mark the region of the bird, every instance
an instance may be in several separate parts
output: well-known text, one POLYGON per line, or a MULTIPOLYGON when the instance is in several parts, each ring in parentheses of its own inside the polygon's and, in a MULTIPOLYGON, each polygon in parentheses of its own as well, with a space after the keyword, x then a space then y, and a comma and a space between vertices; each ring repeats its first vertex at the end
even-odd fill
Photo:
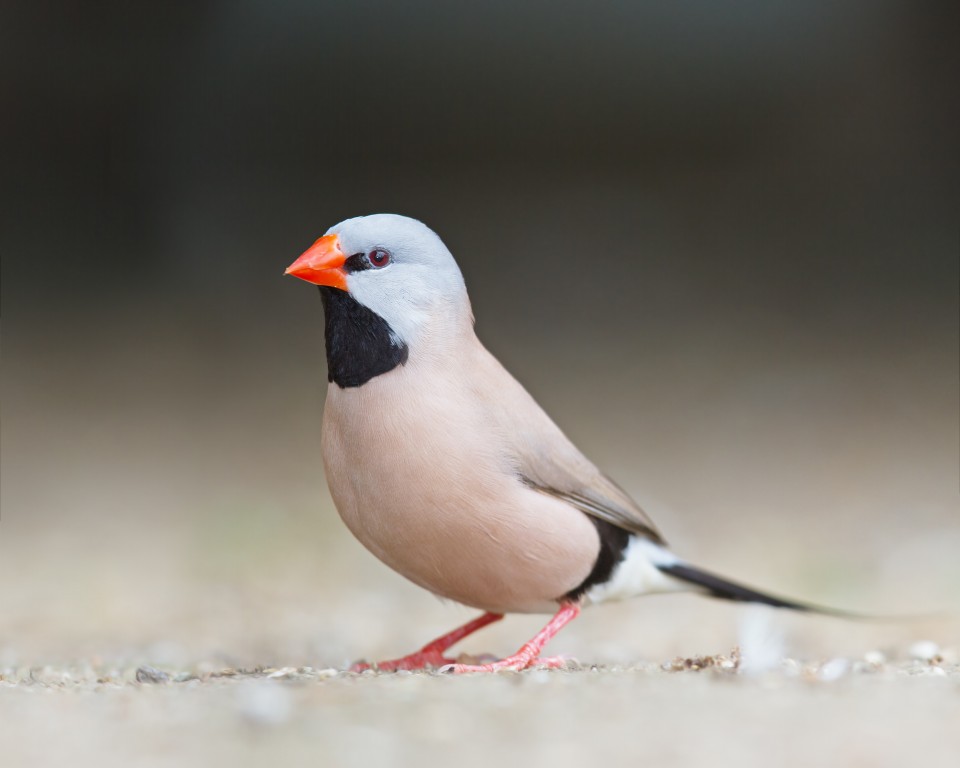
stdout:
POLYGON ((419 220, 396 214, 374 214, 347 219, 330 228, 287 268, 285 273, 319 286, 323 309, 328 383, 321 430, 321 453, 330 494, 345 525, 370 552, 395 571, 435 595, 483 611, 480 616, 403 657, 373 664, 357 663, 352 669, 389 671, 431 669, 454 673, 478 673, 564 667, 567 659, 541 655, 545 645, 586 607, 654 593, 693 591, 707 596, 801 611, 840 615, 846 612, 768 594, 704 570, 676 556, 647 513, 626 492, 588 459, 476 336, 470 299, 459 265, 437 234, 419 220), (512 613, 551 615, 545 626, 513 655, 485 663, 463 663, 445 654, 455 643, 512 613))

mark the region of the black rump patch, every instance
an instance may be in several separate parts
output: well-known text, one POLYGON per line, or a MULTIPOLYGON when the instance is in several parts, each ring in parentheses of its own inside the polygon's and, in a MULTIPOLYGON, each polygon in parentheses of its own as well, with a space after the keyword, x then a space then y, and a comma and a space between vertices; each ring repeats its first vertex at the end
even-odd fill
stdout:
POLYGON ((597 530, 600 540, 600 548, 597 559, 589 575, 579 586, 563 597, 568 600, 576 601, 586 593, 593 586, 604 583, 610 579, 615 568, 622 560, 631 536, 630 532, 598 518, 588 515, 589 520, 593 523, 597 530))
POLYGON ((342 388, 359 387, 375 377, 388 372, 407 361, 409 351, 406 345, 393 339, 389 325, 384 319, 358 302, 347 292, 325 286, 319 286, 325 314, 325 333, 328 380, 342 388))

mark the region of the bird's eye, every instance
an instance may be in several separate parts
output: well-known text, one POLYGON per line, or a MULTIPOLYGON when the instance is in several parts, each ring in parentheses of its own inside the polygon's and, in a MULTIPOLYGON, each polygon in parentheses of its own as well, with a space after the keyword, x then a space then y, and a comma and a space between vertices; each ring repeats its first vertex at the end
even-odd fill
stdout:
POLYGON ((367 256, 370 265, 375 268, 381 268, 387 266, 391 261, 391 256, 389 252, 383 249, 378 248, 369 252, 367 256))

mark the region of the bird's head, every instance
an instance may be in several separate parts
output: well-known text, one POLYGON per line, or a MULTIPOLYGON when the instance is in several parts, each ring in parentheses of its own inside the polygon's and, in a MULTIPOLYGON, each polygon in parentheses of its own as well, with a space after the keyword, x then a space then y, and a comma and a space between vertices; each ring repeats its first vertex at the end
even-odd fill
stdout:
POLYGON ((452 255, 437 235, 421 222, 404 216, 392 214, 376 214, 348 219, 332 227, 286 269, 286 273, 311 283, 342 292, 386 322, 396 342, 409 346, 415 341, 427 323, 455 321, 471 314, 462 275, 452 255))

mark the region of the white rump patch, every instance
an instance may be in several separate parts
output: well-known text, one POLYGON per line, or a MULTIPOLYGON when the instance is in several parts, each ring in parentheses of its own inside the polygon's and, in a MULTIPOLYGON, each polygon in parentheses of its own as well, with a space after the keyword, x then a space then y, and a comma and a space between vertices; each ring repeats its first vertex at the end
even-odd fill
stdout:
POLYGON ((672 565, 682 562, 672 553, 647 539, 632 536, 621 561, 617 565, 608 581, 591 587, 585 594, 585 602, 592 604, 621 600, 647 594, 695 590, 693 585, 687 584, 660 571, 657 565, 672 565))

